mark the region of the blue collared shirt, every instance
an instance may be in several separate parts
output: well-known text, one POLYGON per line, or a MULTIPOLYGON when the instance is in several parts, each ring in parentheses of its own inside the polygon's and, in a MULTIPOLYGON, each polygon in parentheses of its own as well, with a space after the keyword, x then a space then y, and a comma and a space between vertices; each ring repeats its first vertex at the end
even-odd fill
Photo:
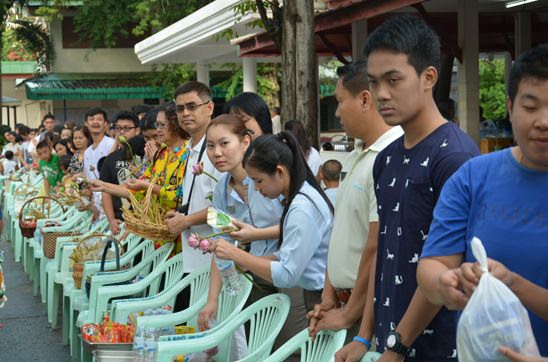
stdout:
MULTIPOLYGON (((279 225, 283 207, 278 199, 271 200, 262 196, 259 192, 255 190, 254 183, 248 176, 243 180, 243 184, 247 187, 247 203, 241 199, 237 192, 229 186, 231 175, 226 172, 220 179, 215 189, 213 197, 213 206, 219 210, 223 211, 239 221, 252 225, 258 228, 265 228, 274 225, 279 225)), ((278 239, 273 240, 258 240, 251 243, 250 254, 257 256, 271 255, 278 250, 278 239)), ((222 235, 223 238, 229 241, 234 241, 227 235, 222 235)))
POLYGON ((271 271, 273 283, 276 287, 285 288, 297 286, 310 291, 318 291, 323 289, 325 277, 328 245, 333 224, 333 217, 329 206, 318 192, 309 183, 305 182, 291 203, 283 225, 283 242, 279 251, 274 254, 278 260, 271 262, 271 271))

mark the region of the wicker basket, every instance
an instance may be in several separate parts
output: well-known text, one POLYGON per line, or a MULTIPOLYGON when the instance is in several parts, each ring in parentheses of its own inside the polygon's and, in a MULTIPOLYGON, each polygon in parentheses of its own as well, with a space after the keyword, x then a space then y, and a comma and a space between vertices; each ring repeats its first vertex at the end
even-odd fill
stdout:
POLYGON ((49 259, 54 259, 56 254, 56 248, 57 238, 62 237, 70 237, 68 236, 75 237, 81 235, 81 232, 71 231, 64 231, 60 232, 44 232, 43 235, 43 244, 42 244, 44 256, 49 259))
MULTIPOLYGON (((175 239, 169 232, 167 226, 162 220, 160 223, 156 222, 151 222, 147 216, 151 209, 151 203, 153 200, 153 188, 158 178, 153 178, 151 181, 146 193, 141 210, 143 211, 143 215, 136 216, 135 212, 123 206, 122 211, 127 230, 134 234, 153 241, 170 241, 175 239)), ((131 203, 135 206, 137 204, 137 200, 130 194, 131 203)))
POLYGON ((149 223, 141 219, 137 218, 128 210, 124 210, 123 215, 126 227, 126 230, 134 234, 145 238, 149 240, 156 241, 169 241, 175 239, 169 232, 168 227, 164 224, 155 224, 149 223))
MULTIPOLYGON (((75 287, 76 289, 81 289, 82 285, 83 272, 84 266, 85 261, 97 261, 94 259, 85 260, 73 263, 72 270, 73 270, 72 275, 75 287)), ((78 242, 77 249, 83 243, 88 240, 92 238, 100 238, 101 241, 103 237, 106 238, 113 238, 109 235, 98 233, 93 233, 81 239, 78 242)), ((122 246, 119 247, 122 249, 122 246)))
POLYGON ((36 227, 36 220, 33 220, 35 224, 29 224, 30 220, 23 220, 24 215, 26 206, 34 204, 40 207, 40 200, 41 202, 41 210, 45 215, 47 219, 51 211, 51 201, 58 203, 61 207, 64 214, 65 209, 59 201, 54 198, 45 196, 41 196, 32 198, 26 201, 22 206, 18 216, 20 229, 23 236, 29 238, 33 238, 36 227))

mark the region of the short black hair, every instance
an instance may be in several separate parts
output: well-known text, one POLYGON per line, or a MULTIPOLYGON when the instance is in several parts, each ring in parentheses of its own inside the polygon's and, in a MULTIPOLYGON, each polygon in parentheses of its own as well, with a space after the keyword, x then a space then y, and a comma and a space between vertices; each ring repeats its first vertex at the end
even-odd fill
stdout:
POLYGON ((55 124, 53 131, 56 133, 60 134, 64 127, 61 125, 57 124, 56 126, 55 124))
POLYGON ((101 108, 96 107, 88 110, 85 115, 85 121, 87 121, 87 119, 96 115, 99 114, 103 115, 105 121, 108 122, 108 119, 106 111, 101 108))
POLYGON ((142 118, 140 123, 140 127, 142 131, 145 131, 151 129, 156 129, 156 122, 157 116, 160 110, 158 107, 147 112, 142 118))
POLYGON ((119 111, 121 112, 117 113, 114 119, 114 124, 115 124, 120 120, 128 120, 133 122, 134 126, 138 128, 140 126, 139 124, 139 120, 136 114, 132 112, 126 111, 119 111))
POLYGON ((179 86, 175 91, 174 98, 180 95, 192 92, 196 92, 200 98, 204 101, 209 101, 213 100, 213 96, 210 88, 205 84, 201 82, 195 81, 189 81, 179 86))
POLYGON ((513 104, 518 91, 519 83, 525 78, 532 78, 544 81, 548 80, 548 43, 544 43, 523 53, 516 61, 512 67, 508 82, 508 96, 513 104))
POLYGON ((47 139, 44 138, 42 141, 37 144, 36 149, 49 148, 51 149, 51 147, 47 139))
POLYGON ((431 66, 435 67, 439 72, 441 59, 441 53, 439 37, 421 18, 413 15, 398 15, 387 20, 373 31, 367 38, 363 50, 366 60, 374 50, 386 50, 391 51, 397 54, 403 54, 407 55, 409 64, 414 67, 418 75, 431 66))
POLYGON ((23 136, 27 136, 29 134, 31 130, 28 126, 24 125, 20 125, 19 128, 19 135, 23 136))
POLYGON ((322 167, 322 171, 323 175, 327 180, 331 181, 335 181, 340 179, 340 177, 342 169, 342 165, 339 161, 334 159, 330 159, 323 163, 322 167))
POLYGON ((8 160, 12 160, 14 156, 14 153, 11 151, 6 151, 5 154, 5 158, 8 160))
POLYGON ((263 98, 256 94, 251 92, 244 92, 232 98, 225 106, 225 113, 229 113, 231 111, 241 111, 254 118, 255 118, 259 126, 264 134, 273 134, 272 121, 269 108, 263 98))
POLYGON ((69 167, 71 163, 72 156, 71 156, 67 154, 59 157, 59 164, 64 170, 68 170, 69 167))
POLYGON ((51 113, 47 113, 43 118, 41 123, 43 126, 44 121, 47 119, 53 119, 55 122, 55 116, 51 113))
POLYGON ((337 68, 337 73, 338 77, 342 80, 342 84, 347 91, 354 96, 358 95, 361 92, 368 89, 369 87, 366 67, 367 63, 363 60, 359 60, 337 68))

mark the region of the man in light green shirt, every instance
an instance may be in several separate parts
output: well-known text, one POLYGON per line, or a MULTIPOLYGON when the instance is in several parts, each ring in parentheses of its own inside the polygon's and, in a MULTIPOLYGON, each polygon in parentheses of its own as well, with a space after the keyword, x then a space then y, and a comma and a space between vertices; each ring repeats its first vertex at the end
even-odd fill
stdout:
POLYGON ((337 71, 339 78, 335 92, 338 103, 336 115, 339 117, 347 135, 360 140, 344 162, 341 176, 342 180, 338 190, 336 200, 334 226, 330 240, 324 290, 322 294, 322 303, 315 306, 314 310, 309 312, 310 332, 313 337, 320 330, 356 329, 347 334, 350 338, 356 334, 364 308, 371 265, 377 247, 378 225, 377 207, 373 181, 373 166, 378 153, 404 133, 400 127, 393 128, 385 124, 373 103, 368 87, 366 68, 362 61, 341 67, 337 71))

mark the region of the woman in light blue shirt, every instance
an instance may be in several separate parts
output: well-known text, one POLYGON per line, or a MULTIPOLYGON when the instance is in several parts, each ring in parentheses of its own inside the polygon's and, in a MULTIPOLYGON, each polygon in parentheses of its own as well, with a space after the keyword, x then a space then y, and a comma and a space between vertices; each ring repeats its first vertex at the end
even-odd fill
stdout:
MULTIPOLYGON (((244 154, 251 142, 251 137, 245 123, 236 116, 225 114, 213 119, 207 130, 206 144, 208 157, 216 169, 223 173, 216 186, 213 196, 213 206, 234 218, 237 225, 246 225, 251 240, 250 253, 258 257, 273 255, 278 249, 279 222, 283 211, 283 207, 278 199, 269 199, 264 197, 255 189, 253 181, 249 178, 242 164, 244 154)), ((208 328, 208 321, 214 318, 218 306, 217 302, 218 296, 222 288, 222 278, 213 258, 211 266, 210 284, 207 304, 201 312, 198 321, 199 329, 204 330, 208 328)), ((262 283, 257 283, 270 294, 278 291, 268 282, 262 283)), ((222 239, 234 244, 234 240, 228 235, 224 235, 222 239)))
POLYGON ((248 175, 255 183, 255 188, 264 196, 273 199, 283 196, 285 204, 280 224, 280 250, 270 257, 259 257, 246 253, 225 241, 219 240, 212 245, 211 249, 217 257, 232 260, 240 266, 269 281, 279 288, 287 288, 297 286, 304 288, 305 309, 310 310, 321 300, 321 294, 324 284, 328 243, 332 227, 333 207, 308 167, 303 154, 293 136, 287 132, 282 132, 276 135, 265 135, 256 139, 249 147, 244 157, 244 165, 248 175))

